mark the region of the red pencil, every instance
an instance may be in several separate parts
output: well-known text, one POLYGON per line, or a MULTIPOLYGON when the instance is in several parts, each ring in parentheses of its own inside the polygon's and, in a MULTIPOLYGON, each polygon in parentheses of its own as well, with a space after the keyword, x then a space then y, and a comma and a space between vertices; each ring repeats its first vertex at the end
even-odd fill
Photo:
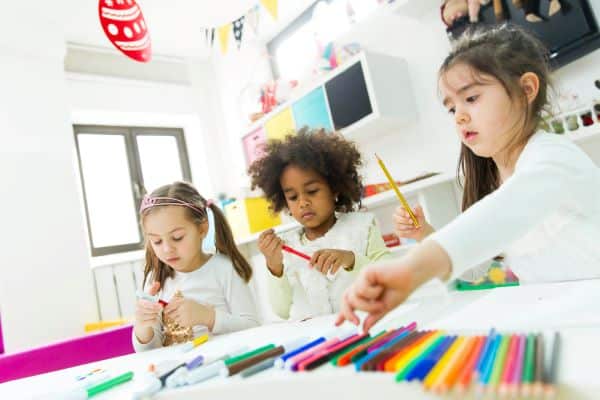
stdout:
POLYGON ((311 257, 290 247, 286 245, 282 245, 282 250, 286 251, 297 256, 310 261, 311 257))

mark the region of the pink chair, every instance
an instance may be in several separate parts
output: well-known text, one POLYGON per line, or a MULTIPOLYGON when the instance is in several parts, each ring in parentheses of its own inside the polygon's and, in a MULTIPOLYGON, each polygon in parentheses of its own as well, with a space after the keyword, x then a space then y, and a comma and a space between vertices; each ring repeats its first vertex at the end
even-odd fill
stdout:
MULTIPOLYGON (((51 344, 14 354, 0 355, 0 383, 30 376, 67 368, 83 364, 133 353, 132 338, 132 326, 128 325, 51 344)), ((0 333, 0 349, 1 345, 1 331, 0 333)))
POLYGON ((1 315, 0 317, 0 354, 1 356, 4 352, 4 348, 3 337, 2 330, 1 315))

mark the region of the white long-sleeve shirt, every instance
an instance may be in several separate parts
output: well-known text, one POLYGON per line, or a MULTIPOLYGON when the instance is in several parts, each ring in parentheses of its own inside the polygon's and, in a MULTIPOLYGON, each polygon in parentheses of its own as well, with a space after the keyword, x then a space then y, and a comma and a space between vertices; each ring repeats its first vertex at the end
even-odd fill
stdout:
MULTIPOLYGON (((168 302, 177 291, 181 291, 184 297, 195 301, 199 303, 213 306, 215 311, 215 318, 212 333, 219 334, 241 330, 258 326, 259 322, 257 315, 254 299, 249 286, 238 274, 234 269, 231 261, 227 256, 220 254, 215 254, 203 265, 194 271, 188 273, 176 272, 174 278, 168 278, 159 294, 159 298, 168 302)), ((136 351, 141 351, 161 347, 163 342, 162 331, 162 324, 158 323, 153 329, 154 335, 149 343, 141 344, 133 332, 133 344, 136 351)), ((194 331, 202 333, 202 327, 194 327, 194 331)), ((147 279, 146 285, 152 284, 152 279, 147 279)))
POLYGON ((429 237, 443 247, 452 261, 452 278, 460 276, 464 271, 503 252, 506 256, 506 263, 517 275, 521 282, 534 282, 568 280, 600 277, 600 170, 580 148, 566 138, 550 133, 538 132, 529 139, 518 159, 513 174, 495 191, 474 204, 461 215, 429 237))

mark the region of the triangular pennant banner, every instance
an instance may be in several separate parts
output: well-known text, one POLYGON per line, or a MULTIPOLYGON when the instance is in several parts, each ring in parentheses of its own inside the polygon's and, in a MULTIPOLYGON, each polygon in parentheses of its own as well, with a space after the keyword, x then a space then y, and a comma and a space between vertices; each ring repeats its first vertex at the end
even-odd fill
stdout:
POLYGON ((275 20, 279 19, 278 18, 278 0, 260 0, 260 3, 266 8, 275 20))
POLYGON ((245 16, 243 16, 233 22, 233 32, 235 40, 237 44, 238 50, 241 46, 241 44, 243 33, 244 24, 245 20, 245 16))
POLYGON ((256 6, 251 9, 246 15, 245 24, 249 25, 252 30, 252 31, 256 36, 258 33, 258 28, 260 16, 259 7, 257 4, 256 6))
POLYGON ((221 51, 224 55, 227 51, 229 39, 229 31, 230 33, 232 27, 232 23, 228 23, 218 28, 218 34, 221 51))

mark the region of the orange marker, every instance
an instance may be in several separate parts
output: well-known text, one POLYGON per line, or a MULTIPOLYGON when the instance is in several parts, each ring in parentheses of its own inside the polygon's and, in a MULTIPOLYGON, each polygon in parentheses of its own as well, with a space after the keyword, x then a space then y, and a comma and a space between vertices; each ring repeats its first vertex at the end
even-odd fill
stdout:
POLYGON ((452 363, 448 372, 446 376, 441 379, 441 381, 437 387, 442 393, 444 393, 452 388, 457 380, 460 373, 463 369, 469 358, 473 350, 477 345, 480 338, 478 337, 472 337, 468 339, 461 353, 457 356, 456 361, 452 363))

